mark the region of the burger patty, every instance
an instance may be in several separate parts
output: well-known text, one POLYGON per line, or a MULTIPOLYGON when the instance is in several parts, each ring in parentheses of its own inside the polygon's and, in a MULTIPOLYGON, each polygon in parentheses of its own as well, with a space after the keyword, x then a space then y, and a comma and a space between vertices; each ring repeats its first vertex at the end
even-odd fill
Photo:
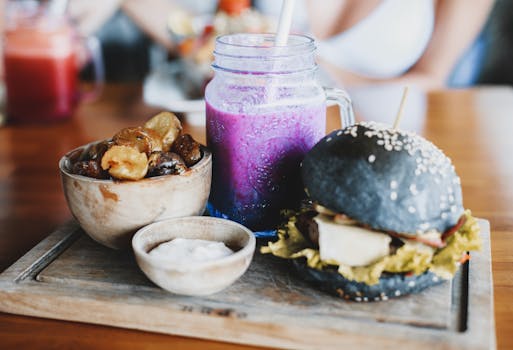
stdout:
POLYGON ((301 232, 304 237, 310 240, 310 241, 315 247, 319 247, 319 234, 318 227, 317 223, 313 219, 318 213, 314 210, 300 213, 297 217, 296 225, 297 229, 301 232))

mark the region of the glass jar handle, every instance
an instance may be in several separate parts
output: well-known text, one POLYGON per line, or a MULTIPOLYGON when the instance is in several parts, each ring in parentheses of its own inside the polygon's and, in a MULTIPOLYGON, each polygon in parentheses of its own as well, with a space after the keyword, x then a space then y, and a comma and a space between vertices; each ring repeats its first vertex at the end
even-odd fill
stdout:
POLYGON ((348 94, 344 90, 336 88, 331 88, 323 87, 326 96, 326 100, 336 102, 339 106, 342 129, 355 123, 355 119, 353 110, 352 106, 352 102, 348 94))

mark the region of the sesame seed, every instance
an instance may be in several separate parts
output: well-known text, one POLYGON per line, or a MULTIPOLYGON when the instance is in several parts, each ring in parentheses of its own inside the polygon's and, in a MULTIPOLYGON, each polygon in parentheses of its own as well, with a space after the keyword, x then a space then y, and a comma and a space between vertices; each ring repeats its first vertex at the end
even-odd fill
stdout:
POLYGON ((400 296, 401 294, 402 293, 398 290, 396 290, 394 294, 396 295, 394 296, 400 296))
POLYGON ((388 151, 400 151, 405 150, 409 156, 414 157, 414 161, 417 165, 417 169, 414 170, 416 176, 428 172, 436 176, 434 181, 440 185, 442 178, 451 177, 451 181, 455 183, 459 182, 452 169, 452 165, 450 159, 445 156, 442 151, 433 144, 414 133, 400 130, 391 129, 386 125, 374 122, 362 122, 357 125, 357 130, 355 131, 351 128, 346 128, 346 130, 354 132, 361 130, 367 137, 376 139, 377 146, 381 146, 388 151))
POLYGON ((391 189, 395 189, 399 186, 398 185, 397 181, 393 180, 390 182, 390 187, 391 189))
POLYGON ((438 282, 439 280, 440 279, 436 276, 435 275, 432 279, 433 282, 438 282))
POLYGON ((376 158, 376 156, 372 154, 370 156, 369 154, 368 161, 370 163, 374 163, 374 162, 376 158))
POLYGON ((390 198, 391 200, 395 201, 397 198, 397 192, 393 191, 392 193, 391 191, 390 198))
POLYGON ((443 219, 446 219, 448 216, 449 215, 445 212, 444 211, 441 215, 442 220, 443 219))
POLYGON ((336 134, 337 136, 341 136, 342 135, 342 131, 340 129, 336 134))
POLYGON ((368 302, 368 298, 366 297, 364 297, 363 300, 364 302, 368 302))
POLYGON ((413 213, 417 212, 416 211, 415 207, 411 206, 408 207, 408 212, 413 214, 413 213))
POLYGON ((383 302, 384 301, 388 300, 388 296, 384 295, 382 297, 383 302))
POLYGON ((381 299, 378 297, 374 297, 374 301, 378 301, 381 299))
POLYGON ((356 296, 355 301, 360 302, 362 301, 362 298, 361 297, 357 297, 356 296))
POLYGON ((415 195, 419 192, 418 191, 415 184, 411 184, 409 187, 410 192, 414 195, 415 195))
POLYGON ((415 281, 410 281, 408 284, 409 287, 414 287, 415 285, 415 281))
POLYGON ((333 138, 329 137, 326 139, 326 142, 330 142, 332 139, 333 138))

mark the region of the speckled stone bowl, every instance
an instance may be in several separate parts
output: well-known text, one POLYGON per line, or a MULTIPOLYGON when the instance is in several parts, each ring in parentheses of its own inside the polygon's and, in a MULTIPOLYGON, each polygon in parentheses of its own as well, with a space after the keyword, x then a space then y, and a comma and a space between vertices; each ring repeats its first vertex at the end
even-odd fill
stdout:
POLYGON ((199 296, 212 294, 220 291, 232 284, 246 271, 252 260, 256 244, 256 240, 252 232, 245 227, 232 221, 218 218, 197 216, 171 219, 151 224, 139 230, 133 237, 132 244, 137 263, 149 279, 162 288, 175 294, 199 296), (179 264, 174 263, 157 256, 149 255, 150 251, 161 243, 167 242, 176 238, 200 239, 212 241, 221 242, 236 252, 231 255, 210 261, 190 262, 179 264))
MULTIPOLYGON (((210 191, 212 166, 212 154, 207 150, 203 149, 203 158, 183 175, 167 175, 143 179, 136 181, 123 181, 101 180, 69 173, 70 161, 67 154, 61 158, 59 165, 63 189, 70 211, 87 234, 96 241, 108 247, 116 249, 129 248, 132 236, 140 228, 156 221, 177 217, 200 215, 204 212, 210 191)), ((90 145, 80 147, 85 148, 90 145)))

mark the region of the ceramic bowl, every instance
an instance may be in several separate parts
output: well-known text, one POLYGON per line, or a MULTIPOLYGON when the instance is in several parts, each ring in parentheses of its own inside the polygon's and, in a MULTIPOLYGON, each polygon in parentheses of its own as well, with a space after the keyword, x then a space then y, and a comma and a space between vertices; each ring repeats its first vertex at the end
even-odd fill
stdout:
MULTIPOLYGON (((137 181, 123 181, 101 180, 70 173, 70 162, 68 155, 72 154, 75 150, 62 157, 59 164, 63 189, 70 210, 85 232, 96 241, 108 247, 116 249, 129 248, 132 236, 139 228, 156 221, 177 217, 201 215, 205 209, 210 190, 212 166, 212 154, 207 150, 203 148, 203 158, 183 175, 166 175, 142 179, 137 181)), ((79 148, 85 148, 90 145, 86 145, 79 148)))
POLYGON ((235 282, 247 269, 253 257, 256 241, 252 232, 240 224, 224 219, 209 217, 183 217, 156 222, 141 229, 133 236, 132 245, 137 262, 140 268, 150 280, 162 288, 175 294, 199 296, 212 294, 220 291, 235 282), (234 250, 234 254, 210 261, 178 263, 172 263, 160 257, 148 254, 155 247, 174 238, 200 239, 220 242, 224 242, 226 246, 234 250))

